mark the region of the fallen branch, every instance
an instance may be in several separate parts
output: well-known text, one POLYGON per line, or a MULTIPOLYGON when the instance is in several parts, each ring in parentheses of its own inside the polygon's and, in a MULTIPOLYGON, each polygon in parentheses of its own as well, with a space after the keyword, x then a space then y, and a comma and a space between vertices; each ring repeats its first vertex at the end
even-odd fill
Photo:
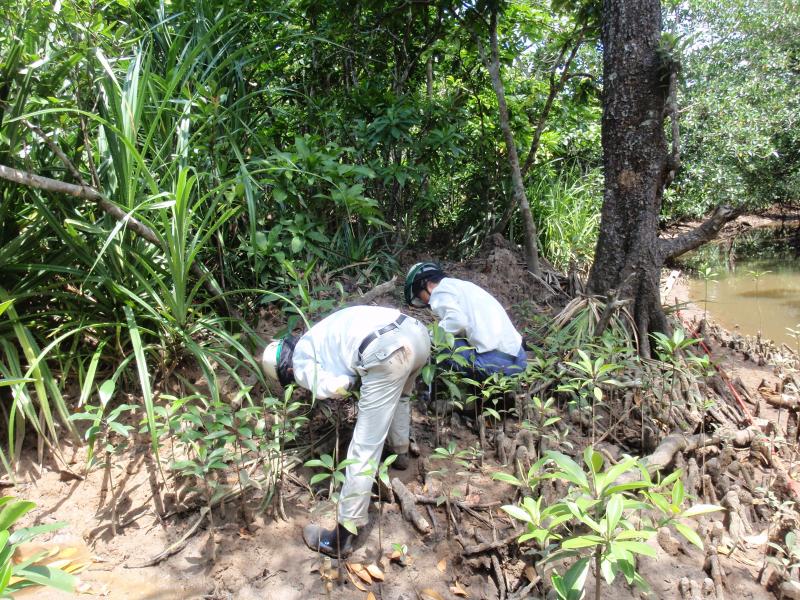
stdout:
POLYGON ((535 280, 544 286, 552 295, 557 296, 559 295, 565 298, 570 298, 565 292, 560 289, 557 290, 546 282, 544 279, 528 269, 527 273, 532 276, 535 280))
POLYGON ((455 538, 463 545, 463 554, 466 556, 477 554, 493 550, 507 546, 515 542, 521 533, 515 533, 500 540, 470 545, 469 546, 464 544, 463 538, 455 538))
POLYGON ((392 480, 392 488, 400 505, 403 517, 414 525, 417 530, 424 534, 430 533, 431 527, 427 520, 420 514, 416 507, 415 497, 397 477, 392 480))
POLYGON ((203 507, 200 512, 200 515, 196 522, 185 532, 181 538, 160 553, 154 557, 142 563, 131 565, 124 566, 131 569, 148 567, 157 565, 164 560, 180 551, 185 547, 189 540, 199 528, 209 513, 209 507, 203 507))
POLYGON ((800 406, 800 399, 789 394, 773 393, 768 394, 763 392, 761 394, 766 403, 774 407, 782 409, 797 410, 800 406))
MULTIPOLYGON (((490 521, 475 511, 479 510, 488 510, 500 506, 501 502, 496 502, 481 504, 469 504, 462 501, 450 500, 450 504, 465 512, 474 518, 491 527, 490 521)), ((442 503, 435 498, 416 495, 415 501, 428 507, 431 505, 439 505, 442 503)))
POLYGON ((492 555, 491 560, 493 569, 497 580, 497 584, 499 593, 499 600, 506 600, 506 594, 507 588, 503 571, 498 558, 496 555, 492 555))
MULTIPOLYGON (((499 506, 503 503, 499 501, 477 504, 464 502, 462 501, 451 500, 450 502, 459 508, 468 512, 471 510, 488 510, 499 506)), ((415 495, 415 501, 421 504, 441 504, 436 498, 419 495, 415 495)))
POLYGON ((362 295, 344 304, 345 307, 368 304, 377 298, 394 290, 397 280, 397 276, 395 275, 388 281, 378 285, 362 295))

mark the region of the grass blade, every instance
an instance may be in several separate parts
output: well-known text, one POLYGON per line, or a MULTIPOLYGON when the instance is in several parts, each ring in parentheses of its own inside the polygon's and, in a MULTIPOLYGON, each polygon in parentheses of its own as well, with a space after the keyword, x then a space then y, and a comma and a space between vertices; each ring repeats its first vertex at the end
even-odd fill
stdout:
POLYGON ((142 391, 148 427, 150 432, 152 449, 155 455, 160 470, 161 466, 159 455, 158 438, 155 423, 155 415, 152 391, 144 349, 136 320, 133 311, 130 306, 125 305, 124 309, 128 325, 131 341, 134 351, 139 379, 142 391))

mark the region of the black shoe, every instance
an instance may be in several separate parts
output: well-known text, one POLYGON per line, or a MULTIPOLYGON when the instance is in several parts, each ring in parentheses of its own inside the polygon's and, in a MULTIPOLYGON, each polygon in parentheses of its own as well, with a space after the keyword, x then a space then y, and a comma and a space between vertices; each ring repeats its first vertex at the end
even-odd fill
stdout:
POLYGON ((349 555, 352 551, 353 541, 354 535, 340 524, 332 530, 326 530, 316 525, 309 524, 303 528, 303 538, 308 547, 315 551, 334 557, 340 556, 345 557, 349 555))
POLYGON ((408 469, 410 463, 409 454, 407 453, 397 454, 397 458, 395 460, 389 467, 392 468, 403 471, 408 469))
POLYGON ((394 453, 397 457, 390 466, 391 469, 402 470, 406 470, 409 465, 409 456, 408 452, 400 453, 395 452, 387 446, 385 446, 382 452, 381 459, 383 461, 394 453))

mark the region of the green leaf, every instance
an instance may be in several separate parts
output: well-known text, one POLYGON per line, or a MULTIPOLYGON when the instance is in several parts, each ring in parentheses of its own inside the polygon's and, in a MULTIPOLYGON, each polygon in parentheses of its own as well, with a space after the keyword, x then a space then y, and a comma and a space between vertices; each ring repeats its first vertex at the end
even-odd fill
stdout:
POLYGON ((309 482, 309 485, 313 486, 315 484, 321 481, 323 481, 330 477, 330 473, 320 473, 313 475, 309 482))
POLYGON ((125 438, 129 437, 129 433, 132 427, 123 425, 123 424, 116 422, 109 422, 109 428, 125 438))
POLYGON ((724 510, 719 506, 711 504, 698 504, 690 507, 686 510, 681 513, 681 517, 691 517, 724 510))
POLYGON ((621 541, 614 540, 613 545, 631 552, 652 557, 656 557, 656 550, 651 546, 642 542, 629 540, 619 540, 621 541))
POLYGON ((296 236, 292 238, 290 249, 292 253, 295 254, 299 253, 303 249, 304 245, 304 240, 301 238, 296 236))
POLYGON ((67 592, 73 592, 75 587, 76 580, 75 577, 61 570, 45 566, 30 566, 24 569, 15 570, 14 575, 21 577, 31 582, 39 585, 52 587, 67 592))
POLYGON ((257 231, 255 236, 255 240, 256 247, 259 251, 264 252, 268 249, 268 239, 266 234, 262 231, 257 231))
POLYGON ((520 521, 528 523, 532 523, 531 517, 527 511, 520 507, 515 505, 504 505, 500 508, 512 517, 520 521))
POLYGON ((608 585, 612 584, 615 578, 614 564, 608 559, 605 559, 601 561, 600 569, 604 579, 608 585))
POLYGON ((13 298, 5 301, 1 302, 0 303, 0 317, 15 300, 13 298))
POLYGON ((646 495, 650 501, 665 514, 670 516, 675 514, 675 512, 670 504, 664 497, 664 496, 658 493, 651 493, 646 495))
POLYGON ((588 481, 585 474, 578 464, 569 457, 559 452, 553 451, 549 451, 544 455, 555 462, 560 471, 554 475, 581 486, 585 490, 589 489, 588 481))
POLYGON ((105 408, 109 401, 113 396, 116 386, 116 382, 113 378, 105 381, 99 386, 98 393, 101 405, 101 406, 105 408))
POLYGON ((623 498, 619 495, 614 495, 609 501, 606 508, 607 528, 608 533, 610 534, 615 530, 623 511, 623 498))
POLYGON ((344 520, 346 521, 342 524, 345 529, 354 535, 358 535, 358 530, 356 525, 350 520, 344 520))
POLYGON ((2 510, 0 510, 0 531, 9 529, 14 524, 23 516, 35 507, 35 503, 28 501, 11 501, 3 506, 2 510))
POLYGON ((675 528, 683 537, 696 546, 701 550, 704 548, 703 543, 699 535, 690 527, 681 523, 675 523, 673 524, 675 528))
POLYGON ((684 498, 684 488, 682 480, 678 479, 675 483, 672 490, 672 504, 679 509, 683 502, 684 498))
POLYGON ((518 487, 523 485, 523 482, 513 475, 503 472, 496 472, 492 474, 492 479, 499 481, 505 482, 518 487))
POLYGON ((16 529, 7 540, 12 545, 26 542, 41 534, 58 530, 67 526, 68 522, 60 522, 52 523, 24 528, 16 529))
POLYGON ((601 473, 603 467, 604 461, 603 455, 596 451, 590 446, 584 450, 584 461, 593 474, 601 473))
POLYGON ((134 351, 135 359, 145 406, 146 418, 151 439, 151 448, 158 464, 160 469, 160 462, 158 442, 158 435, 155 422, 155 416, 152 391, 148 369, 144 351, 144 347, 141 341, 139 330, 133 311, 130 306, 126 305, 124 309, 126 316, 131 341, 134 351))
POLYGON ((679 478, 682 474, 682 469, 678 469, 659 482, 659 487, 667 487, 679 478))
POLYGON ((582 596, 589 570, 590 557, 585 557, 578 560, 567 570, 562 579, 562 589, 568 593, 568 600, 578 599, 582 596))
POLYGON ((604 543, 603 538, 598 535, 585 535, 566 539, 561 543, 561 547, 565 549, 576 549, 596 546, 604 543))
POLYGON ((621 492, 644 488, 650 486, 650 484, 646 482, 642 481, 636 481, 638 482, 633 482, 606 487, 603 491, 602 495, 607 496, 620 493, 621 492))
POLYGON ((621 532, 617 535, 615 539, 618 540, 644 539, 645 540, 649 539, 656 533, 651 530, 635 530, 631 529, 629 530, 625 530, 621 532))

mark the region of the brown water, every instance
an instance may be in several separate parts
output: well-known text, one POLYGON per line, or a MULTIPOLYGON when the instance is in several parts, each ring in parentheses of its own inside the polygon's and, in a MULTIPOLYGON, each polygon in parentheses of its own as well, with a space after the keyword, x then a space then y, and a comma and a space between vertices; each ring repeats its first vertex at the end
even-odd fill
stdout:
MULTIPOLYGON (((800 265, 800 261, 789 259, 781 260, 739 261, 734 272, 720 272, 715 281, 708 281, 707 308, 710 317, 731 331, 738 330, 741 334, 754 336, 760 331, 764 337, 797 349, 799 343, 786 328, 791 328, 800 333, 800 265), (771 272, 755 277, 752 272, 757 270, 771 272)), ((706 283, 701 279, 692 279, 690 283, 690 298, 702 308, 706 297, 706 283)))

